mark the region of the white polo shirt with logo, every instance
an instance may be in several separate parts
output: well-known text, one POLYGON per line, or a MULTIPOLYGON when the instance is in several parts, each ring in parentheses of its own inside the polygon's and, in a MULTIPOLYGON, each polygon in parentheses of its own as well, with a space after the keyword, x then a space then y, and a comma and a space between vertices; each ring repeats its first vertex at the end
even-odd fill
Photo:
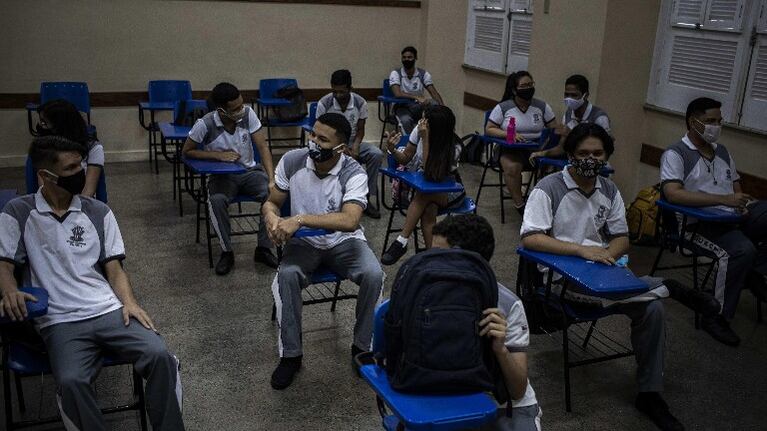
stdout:
POLYGON ((538 99, 533 98, 527 110, 523 111, 517 106, 513 99, 502 102, 495 106, 489 116, 488 120, 499 126, 503 130, 507 129, 511 117, 515 118, 516 133, 527 140, 535 140, 539 139, 543 130, 547 124, 555 119, 555 115, 549 104, 538 99))
POLYGON ((367 103, 364 98, 353 92, 350 95, 350 99, 344 110, 331 92, 323 97, 318 101, 316 116, 318 117, 326 113, 337 113, 343 115, 347 120, 351 127, 351 134, 349 140, 349 145, 355 142, 357 131, 357 121, 368 119, 368 112, 367 103))
MULTIPOLYGON (((280 160, 275 171, 275 184, 278 189, 290 195, 291 215, 301 215, 305 214, 320 215, 341 212, 342 206, 350 202, 366 209, 368 189, 366 172, 353 158, 342 154, 336 165, 325 176, 318 175, 313 161, 308 154, 308 149, 298 149, 287 152, 280 160)), ((354 238, 365 240, 363 228, 359 226, 356 230, 349 232, 335 232, 321 236, 302 238, 305 242, 319 249, 330 249, 344 241, 354 238)))
MULTIPOLYGON (((722 144, 713 144, 714 152, 714 158, 710 160, 705 159, 700 153, 686 134, 680 141, 670 146, 663 154, 661 160, 661 183, 676 182, 682 184, 684 189, 690 191, 721 195, 727 195, 735 193, 733 183, 740 180, 733 158, 722 144)), ((736 208, 721 205, 714 208, 736 213, 736 208)))
POLYGON ((587 105, 582 117, 578 118, 575 114, 574 110, 568 108, 563 115, 561 122, 571 130, 582 123, 591 123, 599 125, 609 133, 610 133, 610 125, 609 118, 604 110, 594 105, 590 102, 586 101, 587 105))
POLYGON ((37 193, 15 198, 6 205, 0 214, 0 259, 26 268, 24 278, 25 284, 46 289, 49 295, 49 306, 47 315, 35 319, 36 327, 41 328, 59 323, 79 321, 99 316, 121 308, 122 304, 115 294, 104 274, 103 267, 108 261, 125 259, 125 251, 120 231, 112 211, 102 202, 88 197, 74 196, 66 213, 61 218, 55 214, 39 189, 37 193))
POLYGON ((225 128, 217 111, 212 111, 196 121, 188 135, 191 140, 203 146, 205 151, 236 151, 241 157, 235 162, 249 169, 259 165, 260 158, 254 151, 251 135, 261 129, 262 125, 253 109, 246 106, 247 115, 235 126, 234 133, 229 133, 225 128))
POLYGON ((389 80, 389 86, 399 85, 402 92, 409 95, 423 97, 428 86, 433 85, 432 77, 430 73, 420 68, 416 68, 412 77, 408 77, 404 67, 402 67, 398 70, 394 70, 390 73, 389 80))

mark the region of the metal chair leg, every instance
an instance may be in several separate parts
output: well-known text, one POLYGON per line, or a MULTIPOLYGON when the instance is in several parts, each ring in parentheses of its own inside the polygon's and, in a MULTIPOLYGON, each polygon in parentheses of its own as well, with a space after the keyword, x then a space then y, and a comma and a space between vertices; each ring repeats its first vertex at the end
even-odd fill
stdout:
POLYGON ((585 338, 582 344, 582 348, 586 350, 586 348, 595 328, 597 321, 595 320, 596 321, 592 321, 591 325, 590 325, 585 338))
POLYGON ((10 379, 10 371, 7 363, 9 345, 6 343, 7 339, 3 339, 4 342, 2 346, 2 364, 3 386, 5 418, 6 430, 13 430, 13 421, 12 398, 10 379))
POLYGON ((385 252, 389 243, 390 235, 393 231, 392 230, 393 219, 395 214, 397 205, 396 204, 391 208, 385 237, 382 254, 385 252))
POLYGON ((571 412, 571 401, 570 378, 569 353, 569 340, 568 335, 569 327, 565 327, 563 330, 563 353, 565 388, 565 402, 567 412, 571 412))
POLYGON ((334 296, 332 302, 331 308, 331 312, 334 312, 336 308, 336 304, 337 304, 341 281, 337 281, 335 287, 334 296))
POLYGON ((499 168, 498 174, 499 190, 499 197, 501 216, 501 223, 505 225, 505 207, 503 195, 503 189, 504 185, 503 178, 503 171, 499 168))
POLYGON ((146 414, 147 416, 146 408, 145 395, 143 386, 143 382, 142 378, 135 369, 132 369, 134 388, 134 393, 138 399, 138 408, 141 430, 146 431, 148 430, 147 423, 146 414))
POLYGON ((14 373, 15 386, 19 410, 22 414, 26 412, 26 407, 21 379, 21 377, 16 373, 14 373))

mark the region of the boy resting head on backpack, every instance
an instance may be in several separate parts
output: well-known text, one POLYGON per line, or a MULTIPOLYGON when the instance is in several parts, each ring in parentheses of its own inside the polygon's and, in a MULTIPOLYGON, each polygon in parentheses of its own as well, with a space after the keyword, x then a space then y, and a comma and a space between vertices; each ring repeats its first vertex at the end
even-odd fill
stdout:
MULTIPOLYGON (((515 294, 499 283, 498 288, 498 306, 484 310, 485 317, 480 323, 481 335, 492 338, 493 351, 498 361, 511 399, 512 414, 509 418, 505 409, 499 411, 499 419, 485 429, 540 430, 540 420, 542 412, 537 402, 535 392, 528 381, 527 352, 529 341, 529 330, 523 304, 515 294)), ((489 262, 494 252, 495 243, 493 229, 484 217, 473 214, 448 216, 434 226, 432 248, 460 248, 478 253, 489 262)))

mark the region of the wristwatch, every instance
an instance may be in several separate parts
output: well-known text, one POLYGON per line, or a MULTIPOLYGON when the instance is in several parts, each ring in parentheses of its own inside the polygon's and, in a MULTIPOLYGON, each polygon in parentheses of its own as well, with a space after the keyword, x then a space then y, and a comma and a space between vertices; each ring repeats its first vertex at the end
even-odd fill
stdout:
POLYGON ((299 227, 301 227, 303 226, 303 221, 301 217, 302 216, 297 216, 296 219, 297 223, 298 221, 299 227))

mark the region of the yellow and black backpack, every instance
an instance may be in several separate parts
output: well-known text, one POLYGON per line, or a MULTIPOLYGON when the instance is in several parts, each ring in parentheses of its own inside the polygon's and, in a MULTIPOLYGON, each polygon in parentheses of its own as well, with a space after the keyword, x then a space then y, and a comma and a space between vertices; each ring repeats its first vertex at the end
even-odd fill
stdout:
POLYGON ((641 190, 634 201, 630 205, 627 210, 626 215, 630 241, 634 244, 641 245, 652 245, 657 243, 656 234, 656 228, 659 212, 656 202, 660 197, 660 183, 641 190))

